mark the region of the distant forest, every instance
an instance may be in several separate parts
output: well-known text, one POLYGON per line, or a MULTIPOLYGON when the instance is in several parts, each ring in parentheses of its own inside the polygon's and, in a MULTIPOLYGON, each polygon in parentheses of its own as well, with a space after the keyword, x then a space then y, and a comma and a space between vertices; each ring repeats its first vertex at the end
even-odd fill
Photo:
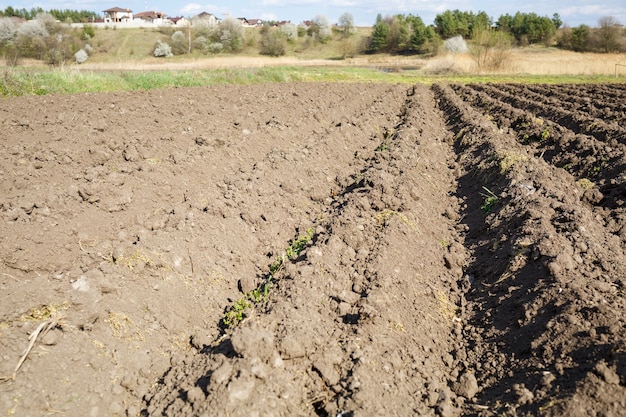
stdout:
POLYGON ((65 10, 55 9, 45 10, 40 7, 32 8, 29 10, 24 8, 18 9, 8 5, 4 10, 0 10, 0 17, 19 17, 28 20, 36 19, 36 16, 42 13, 47 13, 51 15, 61 22, 84 23, 90 22, 95 20, 101 18, 101 15, 92 11, 81 10, 81 11, 66 9, 65 10))

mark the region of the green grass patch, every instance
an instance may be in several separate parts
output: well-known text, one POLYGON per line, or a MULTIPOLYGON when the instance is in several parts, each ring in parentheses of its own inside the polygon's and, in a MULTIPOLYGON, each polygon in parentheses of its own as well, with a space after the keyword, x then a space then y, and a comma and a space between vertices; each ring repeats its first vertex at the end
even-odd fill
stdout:
POLYGON ((76 93, 145 90, 179 87, 196 87, 216 85, 244 85, 268 83, 308 82, 340 82, 429 84, 439 82, 449 82, 466 83, 474 82, 541 83, 591 83, 616 82, 611 76, 500 76, 496 75, 484 76, 455 75, 439 76, 425 74, 419 70, 412 70, 393 72, 382 71, 376 68, 360 67, 271 66, 258 68, 187 70, 165 70, 153 71, 149 70, 105 71, 82 71, 74 67, 57 69, 26 68, 22 67, 4 69, 0 78, 0 96, 11 96, 57 94, 72 94, 76 93))

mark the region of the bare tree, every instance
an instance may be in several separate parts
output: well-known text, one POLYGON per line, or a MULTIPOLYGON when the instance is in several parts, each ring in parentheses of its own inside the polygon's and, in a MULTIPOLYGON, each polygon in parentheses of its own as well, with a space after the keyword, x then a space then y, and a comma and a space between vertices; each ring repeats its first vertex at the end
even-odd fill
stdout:
POLYGON ((610 16, 600 18, 598 22, 599 26, 599 39, 600 47, 603 51, 607 53, 619 50, 619 22, 615 18, 610 16))
POLYGON ((470 54, 475 61, 480 70, 496 70, 504 68, 510 62, 512 40, 510 35, 506 32, 496 31, 486 28, 474 33, 470 50, 470 54))
POLYGON ((354 17, 349 13, 347 12, 342 14, 339 18, 338 25, 340 28, 341 33, 343 38, 348 38, 356 32, 356 28, 354 22, 354 17))

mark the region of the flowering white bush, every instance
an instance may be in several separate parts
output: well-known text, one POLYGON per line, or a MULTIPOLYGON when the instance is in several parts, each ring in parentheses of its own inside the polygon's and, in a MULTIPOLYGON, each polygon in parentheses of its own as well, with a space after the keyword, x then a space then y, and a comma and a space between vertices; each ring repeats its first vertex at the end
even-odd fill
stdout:
POLYGON ((158 40, 153 53, 155 57, 172 57, 173 55, 171 49, 171 47, 166 43, 160 40, 158 40))
POLYGON ((464 53, 468 52, 468 47, 466 42, 463 37, 459 35, 444 41, 444 48, 448 51, 452 53, 464 53))
POLYGON ((81 49, 74 54, 75 58, 77 64, 81 64, 85 62, 88 58, 88 53, 83 49, 81 49))
POLYGON ((17 32, 17 26, 13 20, 13 19, 6 17, 2 17, 4 18, 0 18, 0 45, 9 42, 13 41, 16 36, 17 32))

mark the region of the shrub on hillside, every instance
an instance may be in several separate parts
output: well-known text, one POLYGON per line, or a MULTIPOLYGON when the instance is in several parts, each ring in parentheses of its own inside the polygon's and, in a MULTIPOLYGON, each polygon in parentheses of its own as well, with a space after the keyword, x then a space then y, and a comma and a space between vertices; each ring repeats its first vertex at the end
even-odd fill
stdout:
POLYGON ((79 64, 81 64, 87 61, 88 57, 89 57, 87 52, 83 49, 81 49, 74 54, 76 63, 79 64))
POLYGON ((154 49, 153 54, 156 57, 172 57, 173 55, 170 45, 165 42, 158 40, 154 49))
POLYGON ((286 38, 284 34, 279 30, 275 28, 271 28, 267 25, 262 28, 261 32, 260 47, 259 52, 263 55, 267 55, 275 57, 285 55, 286 51, 286 38))
POLYGON ((46 47, 44 58, 49 65, 56 66, 61 66, 70 60, 73 55, 73 47, 74 43, 70 36, 62 33, 56 33, 58 34, 52 35, 45 39, 46 47))
POLYGON ((48 37, 49 33, 43 21, 37 20, 30 20, 32 21, 27 21, 19 25, 17 32, 17 36, 36 38, 43 38, 48 37))
POLYGON ((331 39, 332 35, 332 30, 330 24, 328 20, 325 16, 321 15, 317 15, 313 20, 308 30, 308 34, 316 41, 323 43, 325 43, 331 39))
POLYGON ((200 51, 204 54, 208 54, 208 44, 209 46, 208 39, 204 36, 198 36, 193 40, 192 44, 192 48, 200 51))
POLYGON ((92 25, 88 24, 84 24, 82 30, 81 39, 82 39, 86 41, 92 39, 95 35, 95 27, 92 25))
POLYGON ((13 67, 17 66, 20 62, 21 55, 19 49, 12 43, 8 43, 2 48, 2 52, 5 62, 6 66, 13 67))
POLYGON ((224 48, 222 43, 218 42, 213 42, 208 45, 208 49, 209 53, 216 54, 223 52, 224 48))
POLYGON ((174 55, 178 55, 183 54, 188 52, 188 41, 186 35, 182 31, 178 30, 172 34, 171 39, 171 51, 174 55))
POLYGON ((241 21, 231 17, 227 17, 217 27, 217 32, 218 38, 213 40, 221 43, 226 51, 231 52, 238 52, 243 48, 244 42, 244 30, 241 21))
POLYGON ((288 23, 281 25, 280 28, 281 33, 285 36, 286 40, 291 42, 296 40, 298 37, 298 28, 295 24, 291 23, 288 23))

